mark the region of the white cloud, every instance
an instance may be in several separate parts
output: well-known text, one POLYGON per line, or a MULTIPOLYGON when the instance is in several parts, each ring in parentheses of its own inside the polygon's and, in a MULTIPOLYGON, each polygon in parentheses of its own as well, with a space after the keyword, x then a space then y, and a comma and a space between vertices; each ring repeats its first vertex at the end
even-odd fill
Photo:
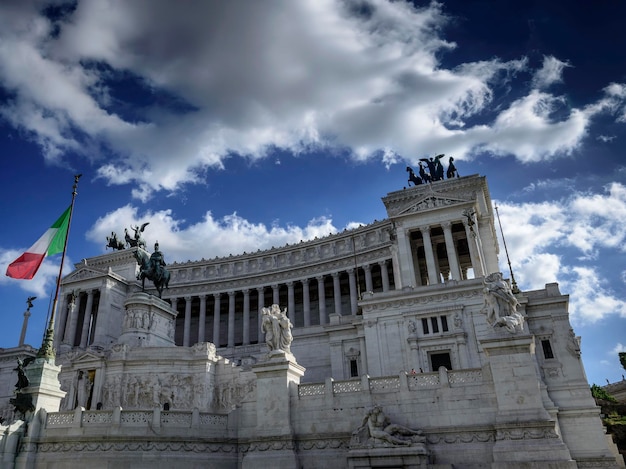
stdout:
MULTIPOLYGON (((444 69, 438 59, 442 51, 464 46, 445 41, 442 28, 448 21, 436 1, 420 9, 402 1, 373 0, 362 4, 332 0, 285 1, 271 4, 234 0, 227 2, 191 1, 182 6, 168 0, 106 1, 78 2, 75 9, 54 24, 40 13, 41 2, 0 4, 0 84, 11 92, 11 100, 0 112, 14 126, 26 130, 52 161, 59 162, 68 149, 99 161, 98 175, 111 184, 134 184, 133 196, 145 202, 155 190, 173 191, 182 184, 203 182, 208 168, 223 168, 225 159, 234 154, 263 159, 276 147, 300 154, 320 148, 349 150, 356 160, 379 158, 388 166, 443 150, 459 159, 471 158, 476 150, 498 155, 512 154, 524 162, 543 161, 577 150, 594 116, 603 111, 624 116, 624 84, 607 85, 602 99, 581 109, 568 109, 564 98, 534 89, 485 118, 499 88, 530 68, 525 57, 506 62, 491 58, 444 69), (123 102, 117 88, 131 81, 141 97, 138 101, 123 102), (567 117, 556 118, 556 110, 567 117)), ((554 57, 546 57, 541 69, 535 73, 534 86, 543 88, 560 80, 563 68, 570 65, 554 57)))
POLYGON ((595 322, 609 315, 617 315, 626 319, 626 300, 618 297, 606 286, 606 280, 601 277, 596 269, 587 267, 572 267, 570 273, 572 279, 562 282, 564 290, 570 291, 570 311, 575 323, 595 322))
POLYGON ((544 89, 555 83, 559 83, 562 82, 562 74, 564 69, 571 66, 569 63, 561 61, 553 56, 544 56, 543 64, 541 69, 537 70, 533 77, 532 82, 534 88, 544 89))
POLYGON ((626 353, 626 345, 620 344, 622 343, 617 343, 615 347, 608 353, 611 355, 616 355, 619 353, 626 353))
MULTIPOLYGON (((326 236, 337 231, 330 218, 322 217, 310 220, 305 227, 290 226, 282 227, 277 225, 269 227, 261 223, 255 225, 234 213, 216 220, 210 212, 206 213, 203 220, 194 224, 185 225, 185 220, 176 220, 170 210, 141 212, 137 207, 127 205, 99 218, 87 234, 88 239, 98 243, 114 230, 121 240, 124 236, 124 228, 132 225, 141 225, 149 219, 150 223, 146 228, 143 235, 150 251, 155 241, 159 242, 161 250, 166 254, 167 262, 184 262, 191 259, 209 258, 224 256, 234 253, 252 252, 296 243, 326 236)), ((129 230, 132 237, 133 232, 129 230)))
MULTIPOLYGON (((623 252, 626 239, 626 228, 623 223, 626 213, 626 186, 618 183, 611 183, 602 194, 590 194, 577 193, 562 200, 551 202, 515 204, 497 203, 516 281, 522 289, 539 289, 549 282, 558 281, 563 291, 570 291, 570 312, 575 322, 595 322, 609 315, 618 315, 626 318, 626 298, 622 298, 611 289, 606 278, 600 275, 595 262, 589 262, 602 253, 623 252)), ((505 254, 501 252, 500 267, 503 272, 508 272, 505 254)))

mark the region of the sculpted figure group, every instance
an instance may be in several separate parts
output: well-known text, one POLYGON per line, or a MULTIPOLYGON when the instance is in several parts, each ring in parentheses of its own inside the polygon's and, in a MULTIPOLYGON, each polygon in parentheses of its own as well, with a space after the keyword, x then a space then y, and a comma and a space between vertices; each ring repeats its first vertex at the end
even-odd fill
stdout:
POLYGON ((353 433, 352 437, 351 446, 369 447, 410 446, 417 446, 425 453, 425 448, 424 444, 426 440, 421 430, 414 430, 399 424, 392 423, 388 417, 383 411, 382 407, 378 405, 368 411, 364 418, 360 427, 353 433))
POLYGON ((501 272, 495 272, 485 277, 483 290, 484 298, 483 313, 487 314, 487 322, 494 327, 504 327, 508 332, 514 333, 523 331, 524 319, 522 314, 517 311, 519 304, 508 283, 502 277, 501 272))
POLYGON ((123 250, 127 247, 131 248, 134 247, 139 247, 146 248, 146 243, 142 236, 142 234, 149 222, 146 222, 141 225, 131 226, 131 228, 134 232, 134 236, 130 236, 128 228, 125 228, 124 241, 120 240, 116 232, 111 232, 111 236, 106 236, 107 243, 105 246, 106 249, 111 248, 114 250, 123 250))
MULTIPOLYGON (((412 184, 417 185, 438 181, 444 179, 444 169, 440 160, 446 155, 440 154, 430 158, 421 158, 419 165, 419 176, 415 174, 411 167, 407 166, 406 170, 409 174, 408 180, 409 186, 412 184), (427 173, 424 164, 428 170, 427 173)), ((454 158, 450 156, 448 168, 446 172, 446 176, 448 179, 460 176, 454 164, 454 158)))
POLYGON ((290 346, 293 339, 291 330, 293 326, 290 320, 287 316, 287 309, 281 310, 278 304, 274 304, 269 308, 266 307, 262 308, 262 329, 265 335, 265 341, 271 351, 281 350, 287 353, 291 353, 290 346))

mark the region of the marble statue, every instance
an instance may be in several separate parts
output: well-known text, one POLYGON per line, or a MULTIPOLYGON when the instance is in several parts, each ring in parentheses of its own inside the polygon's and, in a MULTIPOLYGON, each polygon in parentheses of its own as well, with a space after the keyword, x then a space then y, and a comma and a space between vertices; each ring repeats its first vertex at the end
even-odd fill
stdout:
POLYGON ((522 332, 525 318, 517 310, 519 303, 517 299, 514 295, 508 283, 503 279, 501 272, 496 272, 485 277, 483 290, 484 298, 484 305, 482 310, 487 316, 487 322, 494 327, 504 327, 509 333, 522 332))
POLYGON ((421 446, 423 449, 425 440, 421 430, 414 430, 398 424, 391 423, 389 418, 384 413, 382 407, 377 405, 368 411, 363 420, 361 426, 353 433, 351 446, 364 446, 369 447, 392 446, 421 446))
POLYGON ((281 350, 287 353, 291 353, 290 348, 293 337, 291 330, 293 325, 287 315, 287 309, 281 310, 278 304, 274 304, 269 308, 262 308, 262 329, 265 335, 265 341, 270 351, 281 350))

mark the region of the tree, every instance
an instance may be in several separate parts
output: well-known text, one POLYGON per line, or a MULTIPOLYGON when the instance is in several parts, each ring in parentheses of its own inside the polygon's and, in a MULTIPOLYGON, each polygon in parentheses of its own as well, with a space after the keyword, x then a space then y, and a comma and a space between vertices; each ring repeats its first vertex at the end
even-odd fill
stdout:
POLYGON ((611 402, 617 402, 617 399, 611 395, 605 390, 601 387, 595 384, 592 384, 591 389, 592 396, 596 399, 599 399, 611 402))

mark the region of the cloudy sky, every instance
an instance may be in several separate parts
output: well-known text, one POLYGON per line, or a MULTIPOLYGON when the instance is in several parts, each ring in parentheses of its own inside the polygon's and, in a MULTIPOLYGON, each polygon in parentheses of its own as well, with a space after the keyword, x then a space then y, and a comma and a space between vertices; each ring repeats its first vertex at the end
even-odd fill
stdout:
MULTIPOLYGON (((105 252, 105 236, 139 222, 150 222, 144 237, 159 241, 168 262, 228 255, 301 241, 386 217, 381 197, 406 185, 405 166, 441 152, 454 157, 461 175, 486 174, 499 212, 516 280, 522 289, 535 289, 555 280, 570 297, 570 315, 576 334, 582 336, 583 356, 589 381, 602 384, 622 379, 617 351, 626 351, 626 160, 622 155, 626 134, 625 2, 455 0, 451 1, 319 0, 216 1, 118 0, 81 1, 5 0, 0 3, 0 137, 3 228, 0 235, 0 267, 1 271, 44 232, 69 204, 74 173, 82 173, 72 227, 66 274, 74 262, 105 252)), ((39 346, 60 260, 58 256, 47 259, 34 281, 19 281, 0 276, 3 324, 0 347, 17 346, 27 296, 37 295, 26 342, 39 346)), ((501 258, 502 271, 509 272, 505 256, 501 258)))

